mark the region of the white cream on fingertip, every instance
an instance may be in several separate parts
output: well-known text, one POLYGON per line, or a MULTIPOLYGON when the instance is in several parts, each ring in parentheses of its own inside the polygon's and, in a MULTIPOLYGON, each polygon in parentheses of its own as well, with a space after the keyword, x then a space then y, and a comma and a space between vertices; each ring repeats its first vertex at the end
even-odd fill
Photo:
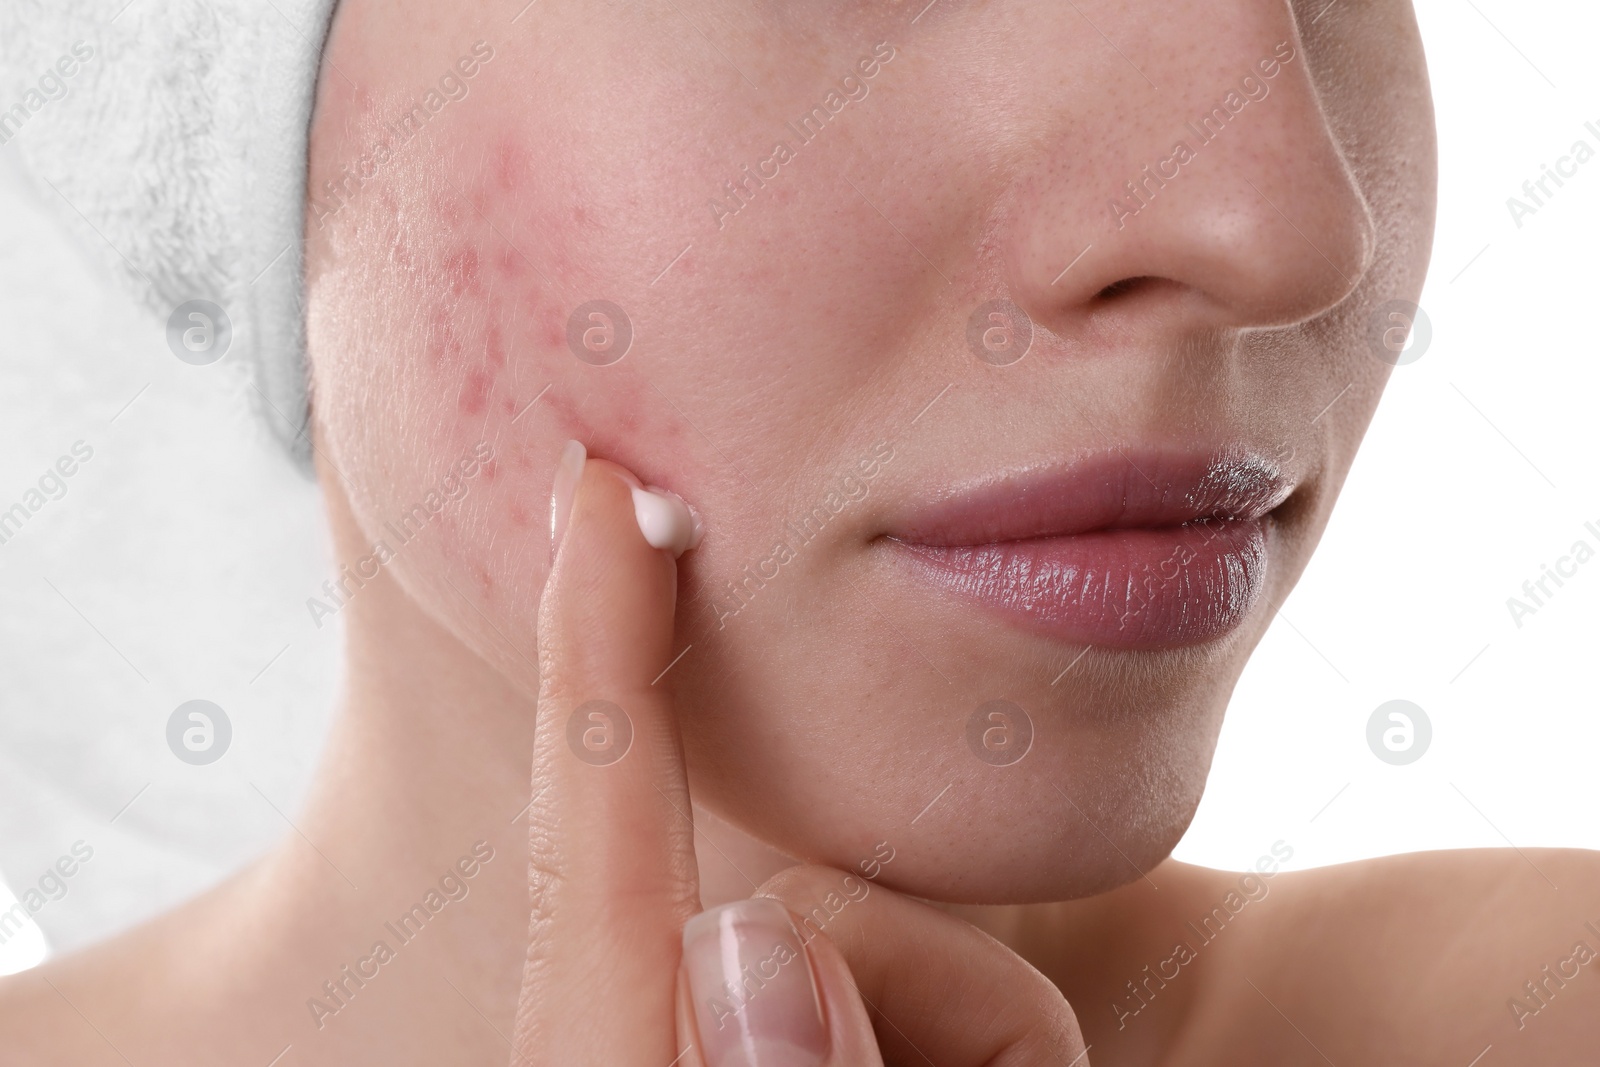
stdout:
POLYGON ((631 491, 638 525, 647 543, 656 548, 670 551, 676 558, 698 545, 703 534, 703 527, 699 519, 682 499, 669 491, 653 487, 647 488, 634 487, 631 491))

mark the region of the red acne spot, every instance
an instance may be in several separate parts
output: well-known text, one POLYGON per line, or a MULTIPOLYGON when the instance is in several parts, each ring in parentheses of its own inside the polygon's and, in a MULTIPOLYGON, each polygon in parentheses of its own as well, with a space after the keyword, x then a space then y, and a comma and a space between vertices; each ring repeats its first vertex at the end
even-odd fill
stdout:
POLYGON ((482 464, 480 471, 480 475, 485 482, 490 482, 494 481, 498 473, 497 465, 495 459, 490 459, 482 464))
POLYGON ((508 414, 513 414, 516 410, 516 402, 510 398, 507 398, 502 401, 502 410, 508 414))
POLYGON ((477 567, 474 574, 477 583, 486 595, 490 593, 494 587, 494 582, 489 572, 484 567, 477 567))
POLYGON ((513 503, 509 509, 509 519, 514 526, 524 528, 532 525, 532 519, 526 509, 519 504, 513 503))
POLYGON ((473 369, 468 372, 465 378, 459 401, 460 410, 468 414, 480 414, 485 410, 491 383, 490 374, 478 369, 473 369))
POLYGON ((445 263, 445 273, 450 282, 452 292, 458 296, 468 289, 476 289, 479 275, 479 259, 477 251, 473 248, 469 247, 449 257, 445 263))

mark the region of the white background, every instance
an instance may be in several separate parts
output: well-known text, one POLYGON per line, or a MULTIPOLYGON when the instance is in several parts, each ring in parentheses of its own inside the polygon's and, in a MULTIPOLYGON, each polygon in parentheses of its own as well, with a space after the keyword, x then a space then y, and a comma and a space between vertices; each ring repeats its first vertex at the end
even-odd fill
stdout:
MULTIPOLYGON (((1596 243, 1600 240, 1600 158, 1589 163, 1518 229, 1505 201, 1581 138, 1600 151, 1600 79, 1591 53, 1600 25, 1596 7, 1489 0, 1419 2, 1438 109, 1441 159, 1440 211, 1433 266, 1421 303, 1433 327, 1429 349, 1395 373, 1319 552, 1246 671, 1228 715, 1207 795, 1178 858, 1242 869, 1282 838, 1298 868, 1424 848, 1600 845, 1596 660, 1600 645, 1600 558, 1586 565, 1518 628, 1505 603, 1581 538, 1600 551, 1600 508, 1596 243), (1381 763, 1366 746, 1366 721, 1378 704, 1398 697, 1422 706, 1434 727, 1430 750, 1407 767, 1381 763)), ((12 172, 14 147, 0 151, 0 510, 10 506, 78 439, 95 449, 62 498, 44 507, 0 553, 0 874, 20 893, 80 839, 95 851, 25 933, 0 946, 0 973, 118 930, 214 883, 288 829, 310 776, 338 682, 338 627, 312 628, 303 603, 323 581, 329 557, 316 491, 281 458, 248 404, 248 384, 228 361, 198 369, 173 359, 156 324, 114 294, 12 172), (199 696, 226 707, 236 731, 229 756, 209 768, 182 765, 165 748, 165 721, 176 705, 199 696)), ((1336 1, 1323 18, 1361 17, 1362 5, 1336 1)))

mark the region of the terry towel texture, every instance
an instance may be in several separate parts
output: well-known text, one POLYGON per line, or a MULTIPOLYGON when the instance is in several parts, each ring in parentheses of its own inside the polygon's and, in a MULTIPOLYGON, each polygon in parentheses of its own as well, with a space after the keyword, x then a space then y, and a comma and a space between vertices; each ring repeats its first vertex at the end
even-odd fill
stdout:
POLYGON ((204 298, 224 308, 233 330, 226 358, 250 363, 265 419, 306 471, 310 466, 303 305, 303 233, 307 144, 317 73, 334 0, 5 0, 0 5, 0 144, 14 145, 45 196, 163 323, 184 302, 204 298))

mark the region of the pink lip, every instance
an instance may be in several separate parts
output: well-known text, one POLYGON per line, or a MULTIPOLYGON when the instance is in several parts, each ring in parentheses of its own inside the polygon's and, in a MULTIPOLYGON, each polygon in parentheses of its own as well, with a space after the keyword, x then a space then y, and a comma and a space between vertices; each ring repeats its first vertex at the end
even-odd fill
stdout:
POLYGON ((1239 626, 1257 600, 1267 575, 1267 517, 1294 488, 1273 464, 1253 454, 1116 453, 1091 456, 1070 466, 1024 470, 954 491, 887 532, 919 574, 940 587, 1066 642, 1125 649, 1150 649, 1195 644, 1218 638, 1239 626))

